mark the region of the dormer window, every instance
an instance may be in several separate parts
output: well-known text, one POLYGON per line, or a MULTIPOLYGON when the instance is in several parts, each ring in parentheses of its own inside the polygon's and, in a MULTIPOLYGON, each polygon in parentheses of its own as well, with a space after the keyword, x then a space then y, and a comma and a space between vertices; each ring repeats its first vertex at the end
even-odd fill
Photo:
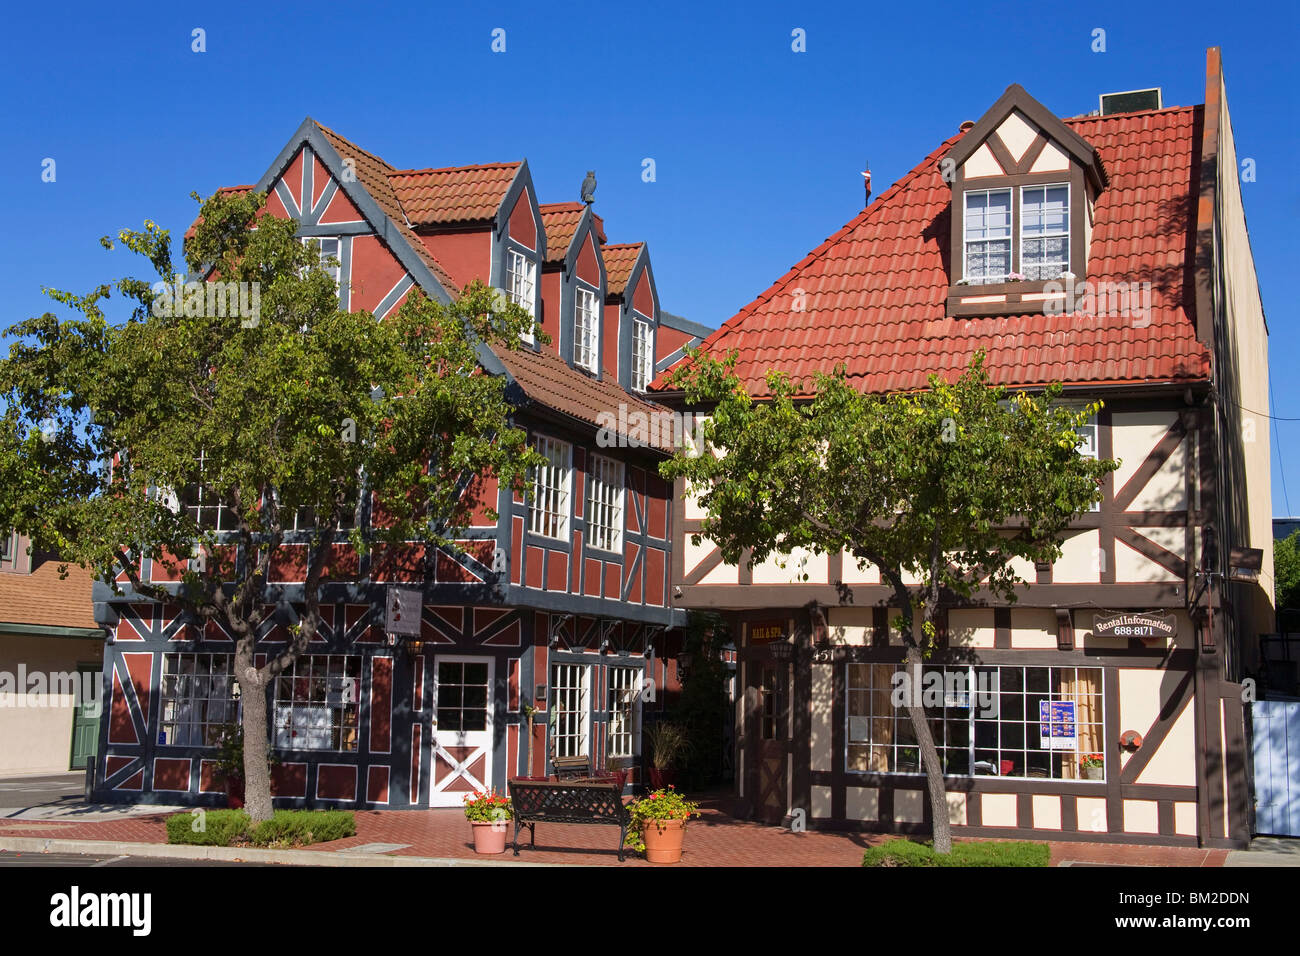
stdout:
MULTIPOLYGON (((529 315, 535 318, 535 293, 536 265, 522 253, 510 249, 507 254, 507 293, 511 302, 521 306, 529 315)), ((533 344, 535 338, 531 330, 526 334, 520 338, 528 344, 533 344)))
POLYGON ((653 377, 654 343, 654 331, 650 322, 634 317, 633 324, 633 348, 631 378, 632 390, 644 393, 653 377))
POLYGON ((595 292, 580 286, 576 291, 574 329, 574 364, 593 373, 597 372, 599 313, 598 298, 595 292))
POLYGON ((945 313, 953 317, 1016 315, 1049 312, 1065 299, 1064 286, 1075 277, 1087 277, 1088 250, 1094 205, 1109 182, 1097 151, 1066 122, 1055 116, 1020 87, 1013 84, 979 121, 964 128, 962 137, 939 162, 939 173, 952 187, 950 280, 945 313))
POLYGON ((965 278, 973 284, 1003 282, 1012 270, 1011 254, 1012 240, 1011 189, 997 190, 970 190, 965 193, 965 278))
POLYGON ((1069 221, 1070 191, 1067 183, 1040 186, 1026 186, 1021 189, 1021 271, 1027 280, 1049 280, 1057 278, 1070 269, 1070 232, 1069 221))
POLYGON ((1008 189, 966 190, 965 195, 965 280, 973 286, 1023 280, 1032 281, 1057 279, 1070 268, 1070 188, 1068 184, 1047 184, 1008 189), (1019 241, 1013 243, 1014 225, 1019 222, 1019 241), (1012 206, 1018 192, 1018 209, 1012 206))

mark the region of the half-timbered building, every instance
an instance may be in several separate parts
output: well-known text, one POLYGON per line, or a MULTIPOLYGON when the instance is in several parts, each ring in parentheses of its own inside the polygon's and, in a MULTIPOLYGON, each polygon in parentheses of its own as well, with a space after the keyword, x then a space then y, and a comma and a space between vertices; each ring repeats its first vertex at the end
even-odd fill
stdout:
MULTIPOLYGON (((682 619, 669 602, 671 487, 656 475, 664 444, 619 434, 615 422, 664 413, 642 394, 652 376, 660 312, 645 244, 607 246, 603 224, 588 202, 540 206, 526 160, 451 168, 399 169, 308 118, 255 185, 231 188, 267 193, 266 213, 296 220, 303 240, 316 240, 336 271, 341 307, 389 317, 415 289, 445 303, 473 279, 482 279, 538 318, 551 343, 480 353, 484 370, 507 379, 519 424, 551 463, 537 471, 528 501, 488 482, 482 507, 456 549, 437 555, 433 573, 404 574, 358 563, 356 580, 325 583, 319 638, 270 691, 277 804, 392 808, 458 805, 467 789, 504 786, 509 776, 546 774, 555 757, 587 756, 596 769, 621 760, 638 769, 642 709, 662 708, 676 686, 675 658, 668 648, 682 619), (418 632, 396 637, 387 610, 394 601, 406 614, 412 591, 418 632)), ((100 584, 95 593, 97 618, 111 633, 103 671, 109 703, 102 725, 96 791, 103 800, 218 802, 215 742, 237 711, 231 637, 214 621, 201 632, 173 605, 148 601, 121 580, 118 593, 100 584)), ((278 562, 258 643, 270 650, 282 645, 302 603, 302 567, 289 556, 278 562)), ((191 488, 180 501, 205 528, 222 531, 222 503, 191 488)), ((149 562, 144 570, 150 583, 174 583, 177 570, 149 562)), ((307 541, 306 529, 287 538, 287 553, 307 541)))
MULTIPOLYGON (((1016 567, 1025 584, 1013 605, 982 596, 950 603, 930 668, 944 692, 926 704, 947 780, 948 812, 957 834, 1222 846, 1243 844, 1250 834, 1241 649, 1273 624, 1270 590, 1249 580, 1250 549, 1263 549, 1261 580, 1271 581, 1267 334, 1243 212, 1236 154, 1217 48, 1209 51, 1204 104, 1174 108, 1132 97, 1095 113, 1061 120, 1017 85, 961 129, 703 342, 710 354, 737 353, 736 373, 761 398, 770 366, 800 378, 841 365, 858 388, 878 393, 924 388, 930 373, 956 377, 982 348, 996 383, 1032 391, 1060 381, 1070 402, 1105 402, 1081 438, 1080 453, 1119 460, 1097 508, 1075 520, 1053 565, 1016 567)), ((692 542, 704 515, 681 486, 682 519, 675 528, 673 581, 683 607, 726 612, 738 638, 742 691, 737 714, 737 792, 760 819, 922 834, 932 825, 916 744, 906 712, 890 699, 904 649, 889 622, 898 613, 877 570, 839 553, 729 566, 711 541, 692 542)), ((662 376, 651 388, 674 402, 662 376)))

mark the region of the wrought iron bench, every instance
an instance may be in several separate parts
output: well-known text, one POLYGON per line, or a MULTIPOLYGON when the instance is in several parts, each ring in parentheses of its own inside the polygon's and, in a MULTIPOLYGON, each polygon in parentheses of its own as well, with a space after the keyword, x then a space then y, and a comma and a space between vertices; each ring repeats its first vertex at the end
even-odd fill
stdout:
POLYGON ((571 824, 603 824, 619 826, 618 860, 624 860, 624 845, 631 816, 623 804, 619 786, 615 783, 590 780, 565 780, 547 781, 512 779, 509 784, 515 823, 513 846, 514 855, 519 856, 518 838, 521 827, 528 826, 532 844, 535 848, 535 825, 539 822, 571 824))

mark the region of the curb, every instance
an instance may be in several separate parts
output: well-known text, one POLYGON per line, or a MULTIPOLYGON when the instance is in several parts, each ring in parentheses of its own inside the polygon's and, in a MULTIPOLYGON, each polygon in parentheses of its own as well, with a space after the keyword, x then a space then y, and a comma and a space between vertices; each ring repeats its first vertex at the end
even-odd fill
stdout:
POLYGON ((159 859, 179 859, 337 867, 496 867, 506 866, 541 867, 566 865, 562 864, 499 860, 421 857, 366 853, 353 853, 337 850, 329 851, 222 847, 43 838, 0 837, 0 851, 27 853, 111 854, 159 859))

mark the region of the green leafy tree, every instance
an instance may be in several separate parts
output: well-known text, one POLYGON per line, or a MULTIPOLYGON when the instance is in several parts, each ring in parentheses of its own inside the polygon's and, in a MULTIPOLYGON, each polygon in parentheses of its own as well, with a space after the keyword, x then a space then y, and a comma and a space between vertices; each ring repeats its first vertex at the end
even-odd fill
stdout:
POLYGON ((1280 611, 1300 608, 1300 529, 1286 538, 1274 541, 1274 588, 1275 606, 1280 611))
POLYGON ((251 194, 208 198, 183 255, 190 275, 209 280, 176 290, 169 233, 148 221, 143 231, 121 231, 119 243, 150 261, 154 279, 124 278, 82 295, 47 289, 73 316, 43 314, 8 329, 15 341, 0 367, 0 524, 30 534, 34 548, 54 550, 112 585, 122 576, 137 595, 181 606, 199 625, 218 620, 235 637, 235 669, 243 710, 245 784, 248 810, 255 821, 271 816, 267 698, 274 679, 301 655, 321 624, 321 585, 330 580, 364 580, 384 565, 428 566, 439 549, 454 549, 488 475, 518 490, 538 458, 514 426, 502 379, 481 372, 480 351, 489 344, 514 349, 534 321, 518 306, 502 306, 482 284, 471 285, 449 306, 416 294, 383 323, 369 313, 341 311, 333 278, 321 264, 319 247, 297 239, 295 222, 263 214, 264 195, 251 194), (254 650, 267 605, 293 606, 298 614, 288 639, 257 666, 254 650), (182 577, 178 587, 145 580, 145 558, 173 566, 182 577), (272 566, 296 565, 302 585, 290 590, 273 584, 272 566), (130 311, 111 320, 108 309, 115 293, 130 311), (209 289, 243 291, 230 300, 209 297, 209 289))
MULTIPOLYGON (((800 384, 776 370, 767 375, 768 396, 754 401, 734 374, 734 355, 722 361, 695 352, 673 378, 691 405, 713 409, 700 435, 706 448, 725 450, 721 455, 684 449, 660 468, 666 478, 684 477, 707 513, 698 536, 713 539, 728 563, 738 563, 745 549, 752 549, 751 564, 800 549, 823 554, 848 553, 863 567, 876 566, 900 614, 897 624, 905 649, 906 689, 921 688, 922 663, 934 647, 941 608, 958 600, 990 598, 1014 601, 1020 583, 1010 560, 1053 561, 1060 556, 1059 539, 1072 520, 1099 499, 1101 478, 1118 465, 1080 456, 1078 429, 1099 405, 1076 410, 1059 403, 1059 385, 1032 396, 991 386, 981 352, 955 383, 932 376, 925 392, 880 396, 864 394, 849 385, 842 368, 800 384)), ((934 847, 943 854, 951 850, 951 835, 940 762, 919 693, 900 693, 921 751, 934 825, 934 847)))

